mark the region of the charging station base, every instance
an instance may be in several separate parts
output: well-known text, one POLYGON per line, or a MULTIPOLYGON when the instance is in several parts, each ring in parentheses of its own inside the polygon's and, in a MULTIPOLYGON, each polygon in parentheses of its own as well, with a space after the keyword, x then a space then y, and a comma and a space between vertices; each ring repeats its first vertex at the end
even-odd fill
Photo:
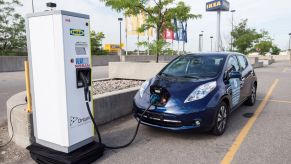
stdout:
POLYGON ((70 153, 65 153, 54 150, 43 146, 39 144, 35 143, 34 143, 26 148, 30 151, 30 152, 32 159, 36 161, 37 163, 46 164, 81 164, 79 163, 85 164, 89 164, 95 161, 103 155, 104 150, 105 146, 102 144, 96 142, 92 142, 92 143, 86 145, 70 153))

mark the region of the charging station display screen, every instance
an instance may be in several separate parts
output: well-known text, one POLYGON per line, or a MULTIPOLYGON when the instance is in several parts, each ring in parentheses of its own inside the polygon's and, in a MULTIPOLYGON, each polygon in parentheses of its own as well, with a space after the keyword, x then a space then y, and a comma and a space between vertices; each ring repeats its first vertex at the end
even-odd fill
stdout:
POLYGON ((76 53, 78 55, 86 55, 86 51, 85 47, 75 47, 76 53))

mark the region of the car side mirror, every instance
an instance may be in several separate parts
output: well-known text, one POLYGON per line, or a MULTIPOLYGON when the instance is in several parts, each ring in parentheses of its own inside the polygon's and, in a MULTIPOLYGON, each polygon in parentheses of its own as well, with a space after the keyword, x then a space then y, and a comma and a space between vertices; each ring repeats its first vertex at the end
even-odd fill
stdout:
POLYGON ((229 73, 229 79, 237 78, 241 79, 242 77, 241 73, 238 71, 233 71, 229 73))

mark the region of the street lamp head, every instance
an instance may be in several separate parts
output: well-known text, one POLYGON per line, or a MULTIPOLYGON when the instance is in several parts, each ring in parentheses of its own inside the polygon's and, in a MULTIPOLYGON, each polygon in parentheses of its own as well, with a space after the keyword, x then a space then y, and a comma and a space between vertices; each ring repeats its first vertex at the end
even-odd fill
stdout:
POLYGON ((289 33, 289 36, 291 36, 291 33, 289 33))
POLYGON ((210 36, 211 39, 213 39, 213 36, 210 36))
POLYGON ((56 8, 57 4, 56 6, 56 3, 49 2, 45 4, 47 5, 46 6, 52 9, 55 8, 56 8))
POLYGON ((231 10, 232 13, 236 12, 236 10, 231 10))
POLYGON ((118 18, 118 21, 123 21, 123 18, 118 18))
POLYGON ((199 36, 203 36, 203 34, 199 34, 199 36))
POLYGON ((56 3, 49 2, 47 3, 46 4, 47 7, 55 8, 56 7, 56 3))

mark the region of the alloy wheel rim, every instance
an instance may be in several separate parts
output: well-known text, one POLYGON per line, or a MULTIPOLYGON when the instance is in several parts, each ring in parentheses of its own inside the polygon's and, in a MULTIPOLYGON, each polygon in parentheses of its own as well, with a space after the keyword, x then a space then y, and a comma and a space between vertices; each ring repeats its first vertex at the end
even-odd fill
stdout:
POLYGON ((255 102, 256 96, 256 89, 253 85, 251 98, 253 103, 255 102))
POLYGON ((225 129, 227 118, 227 113, 226 108, 225 106, 221 106, 219 112, 218 111, 217 123, 217 127, 220 132, 221 132, 225 129))

